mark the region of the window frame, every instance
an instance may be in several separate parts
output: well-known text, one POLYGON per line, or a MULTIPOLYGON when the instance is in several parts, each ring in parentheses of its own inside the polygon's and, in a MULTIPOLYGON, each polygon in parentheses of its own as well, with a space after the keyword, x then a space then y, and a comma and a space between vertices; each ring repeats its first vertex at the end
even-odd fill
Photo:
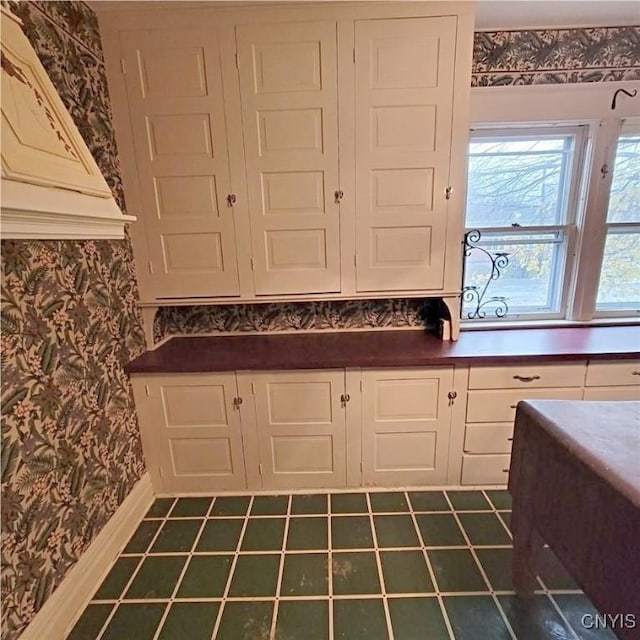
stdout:
MULTIPOLYGON (((538 234, 555 233, 562 237, 560 243, 564 246, 560 251, 560 264, 555 266, 550 288, 560 290, 553 296, 558 302, 557 310, 521 312, 507 314, 506 321, 519 321, 560 320, 566 317, 571 279, 571 257, 575 247, 579 209, 582 199, 582 175, 588 140, 588 129, 585 125, 575 124, 571 125, 547 123, 520 125, 515 124, 507 127, 483 125, 471 128, 469 142, 483 138, 500 139, 531 137, 543 137, 574 136, 572 155, 566 176, 568 187, 566 193, 565 219, 563 223, 550 225, 492 226, 467 226, 465 221, 465 233, 475 229, 486 235, 497 234, 514 237, 538 234)), ((494 319, 471 320, 462 312, 462 321, 484 323, 494 319)))
POLYGON ((613 171, 605 175, 600 172, 605 164, 612 168, 618 137, 622 127, 640 125, 637 102, 619 99, 615 111, 611 110, 612 96, 617 89, 633 90, 640 87, 640 82, 624 81, 557 85, 538 85, 495 87, 476 87, 471 89, 471 129, 584 125, 588 132, 582 162, 583 177, 580 190, 573 246, 568 254, 572 263, 565 286, 567 301, 564 318, 544 318, 539 315, 522 318, 507 317, 502 319, 468 320, 461 314, 461 329, 488 329, 530 326, 563 326, 581 324, 618 324, 637 323, 640 319, 640 310, 615 310, 597 311, 595 306, 606 235, 606 217, 613 171))
MULTIPOLYGON (((640 136, 640 118, 629 118, 621 121, 616 135, 615 142, 612 146, 612 152, 609 166, 611 173, 607 195, 607 206, 604 213, 604 232, 603 255, 600 264, 601 267, 604 259, 604 250, 609 234, 640 233, 640 215, 637 222, 608 222, 607 219, 610 202, 611 188, 615 175, 614 169, 617 152, 618 143, 621 137, 628 134, 636 135, 640 136)), ((599 281, 601 272, 600 268, 598 275, 598 283, 596 287, 596 296, 593 315, 594 318, 621 318, 628 317, 633 314, 633 310, 611 307, 598 309, 597 302, 597 296, 599 288, 599 281)))

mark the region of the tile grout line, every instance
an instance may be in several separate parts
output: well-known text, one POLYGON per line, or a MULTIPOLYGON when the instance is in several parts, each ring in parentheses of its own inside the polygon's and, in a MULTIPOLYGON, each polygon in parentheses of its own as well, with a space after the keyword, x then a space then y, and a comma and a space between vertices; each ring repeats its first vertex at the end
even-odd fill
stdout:
POLYGON ((394 636, 389 608, 388 604, 380 554, 377 538, 377 533, 375 527, 375 523, 371 500, 370 493, 368 492, 365 494, 367 503, 371 528, 372 532, 374 556, 376 560, 380 584, 380 589, 382 598, 386 621, 389 640, 394 640, 394 636))
POLYGON ((278 574, 276 585, 275 599, 272 614, 272 619, 270 629, 270 638, 275 638, 276 627, 279 608, 279 602, 281 591, 285 559, 285 550, 288 536, 289 524, 291 516, 292 499, 292 495, 287 495, 287 512, 285 516, 285 524, 280 552, 280 558, 278 574))
MULTIPOLYGON (((173 498, 173 502, 162 519, 160 524, 146 548, 145 552, 141 555, 137 565, 130 578, 124 586, 115 602, 111 612, 100 629, 95 640, 100 640, 123 601, 125 594, 135 579, 148 555, 151 548, 159 536, 162 529, 169 518, 169 514, 177 502, 177 498, 173 498)), ((109 571, 112 570, 119 558, 118 556, 109 571)), ((130 543, 130 539, 125 547, 130 543)))
POLYGON ((175 601, 177 593, 187 571, 190 566, 193 559, 193 553, 198 543, 206 525, 208 517, 215 502, 215 498, 212 498, 208 508, 203 517, 201 526, 192 543, 190 552, 188 552, 186 560, 167 603, 165 610, 158 624, 158 626, 152 640, 157 640, 171 609, 172 605, 175 601))
MULTIPOLYGON (((406 499, 410 509, 410 514, 417 533, 419 542, 421 542, 421 551, 425 560, 433 587, 443 618, 446 627, 451 640, 456 639, 442 597, 430 559, 427 552, 427 548, 424 542, 421 531, 418 525, 415 513, 413 509, 413 505, 407 491, 406 493, 406 499)), ((447 512, 438 512, 442 514, 447 512)))
POLYGON ((328 605, 328 615, 329 633, 328 640, 334 640, 334 623, 333 600, 334 596, 333 591, 333 560, 332 537, 332 511, 331 494, 327 494, 327 566, 328 578, 327 589, 328 597, 327 601, 328 605))
MULTIPOLYGON (((503 620, 507 629, 513 640, 517 640, 516 635, 496 595, 492 585, 478 558, 465 529, 462 524, 457 512, 453 508, 453 504, 450 499, 447 491, 444 491, 445 497, 451 506, 454 517, 465 539, 469 545, 471 554, 489 590, 489 594, 493 600, 498 610, 499 614, 503 620)), ((490 506, 493 507, 493 503, 487 498, 483 490, 481 493, 490 506)))
POLYGON ((253 504, 255 496, 250 496, 249 502, 245 511, 244 520, 233 557, 232 562, 223 593, 218 612, 212 633, 211 640, 215 640, 218 633, 225 607, 238 558, 245 533, 248 525, 249 517, 253 504))

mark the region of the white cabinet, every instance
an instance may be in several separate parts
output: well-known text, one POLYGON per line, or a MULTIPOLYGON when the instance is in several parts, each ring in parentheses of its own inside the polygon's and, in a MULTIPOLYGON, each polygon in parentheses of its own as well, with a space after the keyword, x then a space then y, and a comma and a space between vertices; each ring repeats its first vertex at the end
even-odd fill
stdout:
POLYGON ((447 16, 435 18, 372 20, 356 20, 355 32, 356 209, 357 288, 359 292, 406 290, 439 290, 443 288, 447 243, 449 165, 450 161, 456 37, 456 17, 447 16))
POLYGON ((448 464, 453 366, 417 369, 353 370, 309 370, 207 374, 133 375, 133 386, 146 461, 156 492, 169 493, 249 489, 325 489, 363 486, 390 486, 447 484, 448 464))
POLYGON ((240 417, 235 373, 189 374, 133 377, 133 386, 146 462, 156 491, 190 492, 243 489, 247 486, 245 470, 240 417))
POLYGON ((472 31, 470 3, 348 3, 328 6, 237 9, 193 8, 185 14, 169 10, 109 11, 100 16, 127 198, 141 209, 142 220, 133 236, 143 302, 168 304, 175 299, 206 301, 284 299, 303 296, 334 298, 367 297, 376 292, 388 295, 457 295, 460 285, 462 220, 472 31))
POLYGON ((230 179, 229 150, 223 92, 220 47, 217 30, 209 28, 193 28, 186 30, 138 31, 121 33, 121 47, 137 176, 130 176, 125 188, 135 180, 138 187, 143 210, 144 237, 136 245, 141 279, 155 299, 208 296, 239 296, 239 287, 234 210, 228 198, 233 192, 230 179))
POLYGON ((602 361, 589 362, 585 383, 584 400, 602 401, 613 400, 626 401, 635 401, 640 400, 640 362, 630 360, 626 361, 614 361, 610 362, 602 361))
POLYGON ((325 488, 346 486, 346 421, 345 370, 321 370, 286 372, 257 373, 252 376, 255 398, 255 409, 259 462, 263 488, 325 488))
POLYGON ((582 400, 586 368, 584 362, 573 363, 508 365, 504 366, 471 366, 469 370, 464 440, 460 483, 464 485, 507 484, 513 429, 517 404, 520 400, 551 399, 582 400))
POLYGON ((365 485, 376 486, 428 485, 446 484, 451 414, 451 401, 448 397, 453 385, 453 366, 429 368, 367 370, 362 372, 362 445, 363 481, 365 485))
POLYGON ((256 295, 340 292, 340 253, 339 204, 333 193, 339 189, 338 162, 337 38, 335 21, 309 23, 242 25, 237 28, 237 41, 251 231, 251 247, 256 295))

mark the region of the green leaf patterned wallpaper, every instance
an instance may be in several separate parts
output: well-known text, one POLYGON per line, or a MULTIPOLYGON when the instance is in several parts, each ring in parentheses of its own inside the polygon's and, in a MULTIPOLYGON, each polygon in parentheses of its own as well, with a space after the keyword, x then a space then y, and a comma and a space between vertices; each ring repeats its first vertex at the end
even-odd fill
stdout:
MULTIPOLYGON (((144 351, 144 338, 136 304, 138 296, 130 240, 119 241, 2 241, 2 307, 1 544, 2 640, 15 640, 118 507, 145 470, 132 393, 123 365, 144 351)), ((90 8, 78 2, 24 2, 8 4, 23 21, 27 34, 123 209, 124 204, 97 22, 90 8)))

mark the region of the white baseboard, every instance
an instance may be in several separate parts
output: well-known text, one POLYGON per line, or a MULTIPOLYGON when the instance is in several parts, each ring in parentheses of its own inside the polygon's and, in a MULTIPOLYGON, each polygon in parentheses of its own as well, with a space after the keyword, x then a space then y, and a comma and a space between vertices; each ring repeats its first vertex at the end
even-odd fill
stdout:
POLYGON ((41 608, 20 637, 20 640, 64 640, 88 603, 91 597, 106 575, 113 563, 135 531, 139 522, 154 501, 154 495, 149 474, 145 473, 75 565, 69 571, 61 583, 41 608))

